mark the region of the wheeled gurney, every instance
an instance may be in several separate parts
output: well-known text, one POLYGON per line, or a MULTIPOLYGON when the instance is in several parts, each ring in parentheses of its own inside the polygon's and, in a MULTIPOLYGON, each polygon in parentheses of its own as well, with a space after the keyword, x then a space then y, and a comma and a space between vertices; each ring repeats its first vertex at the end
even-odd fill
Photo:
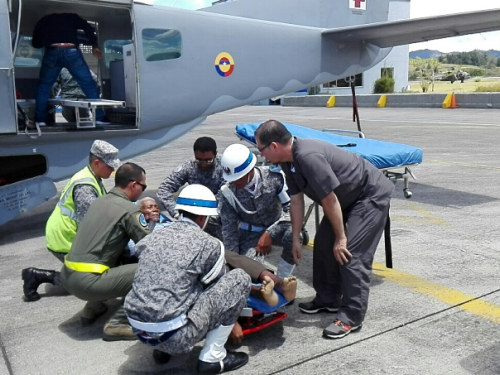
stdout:
MULTIPOLYGON (((401 179, 404 184, 403 191, 405 198, 409 198, 413 195, 409 189, 409 177, 416 179, 410 168, 421 163, 423 158, 423 154, 422 149, 404 144, 367 139, 362 132, 331 129, 317 130, 293 124, 284 123, 285 127, 289 130, 292 135, 301 138, 322 140, 337 146, 358 154, 362 157, 370 162, 385 174, 384 175, 394 182, 401 179), (342 135, 333 133, 345 133, 351 135, 342 135)), ((237 125, 235 133, 239 139, 247 142, 256 148, 256 143, 254 134, 261 123, 247 123, 237 125)), ((385 230, 386 266, 392 269, 392 250, 390 238, 390 218, 388 217, 385 230)), ((316 204, 316 229, 319 224, 319 211, 316 204)))

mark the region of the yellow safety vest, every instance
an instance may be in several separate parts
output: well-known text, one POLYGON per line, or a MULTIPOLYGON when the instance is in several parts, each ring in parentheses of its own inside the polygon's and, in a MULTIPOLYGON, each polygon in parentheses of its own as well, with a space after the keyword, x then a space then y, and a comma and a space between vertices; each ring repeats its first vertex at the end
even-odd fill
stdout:
POLYGON ((97 192, 99 197, 107 193, 102 189, 89 167, 87 166, 73 176, 62 191, 60 199, 57 205, 48 220, 46 227, 46 234, 47 248, 54 252, 65 253, 69 252, 78 227, 76 220, 75 205, 73 198, 73 190, 76 185, 86 184, 92 186, 97 192))

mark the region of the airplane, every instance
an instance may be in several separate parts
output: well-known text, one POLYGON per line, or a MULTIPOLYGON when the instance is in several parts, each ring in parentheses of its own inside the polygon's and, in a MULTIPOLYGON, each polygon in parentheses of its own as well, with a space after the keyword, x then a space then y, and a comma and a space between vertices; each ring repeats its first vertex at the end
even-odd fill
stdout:
POLYGON ((205 120, 209 115, 363 72, 383 60, 394 46, 499 29, 500 9, 462 14, 387 22, 390 0, 239 0, 193 11, 125 0, 0 0, 0 225, 56 195, 55 183, 67 178, 86 165, 90 146, 95 139, 103 139, 120 148, 120 159, 128 159, 162 146, 178 138, 205 120), (106 57, 98 61, 103 101, 68 101, 64 104, 72 106, 104 107, 113 124, 96 127, 94 122, 56 123, 34 132, 26 128, 25 114, 33 110, 36 87, 42 51, 31 48, 30 39, 36 22, 44 15, 63 12, 76 13, 93 24, 106 57))

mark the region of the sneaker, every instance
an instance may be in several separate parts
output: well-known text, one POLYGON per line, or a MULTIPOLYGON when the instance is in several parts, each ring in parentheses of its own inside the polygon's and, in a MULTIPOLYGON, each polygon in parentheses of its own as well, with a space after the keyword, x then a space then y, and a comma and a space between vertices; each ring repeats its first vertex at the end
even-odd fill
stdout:
POLYGON ((44 122, 36 122, 35 125, 40 127, 40 126, 44 127, 42 126, 46 126, 46 123, 44 122))
POLYGON ((108 308, 107 304, 103 302, 87 302, 81 314, 80 321, 83 326, 88 326, 94 323, 99 316, 101 316, 107 312, 108 308))
POLYGON ((345 323, 337 319, 334 323, 330 324, 328 327, 323 330, 323 336, 328 338, 335 339, 342 338, 349 334, 351 331, 355 331, 361 328, 362 324, 356 326, 352 326, 345 323))
POLYGON ((303 313, 312 314, 322 312, 326 312, 335 313, 340 309, 337 307, 330 307, 319 304, 316 300, 313 300, 313 301, 305 303, 299 303, 299 308, 303 313))
POLYGON ((103 118, 99 120, 96 120, 96 125, 107 125, 111 124, 111 121, 106 117, 103 118))

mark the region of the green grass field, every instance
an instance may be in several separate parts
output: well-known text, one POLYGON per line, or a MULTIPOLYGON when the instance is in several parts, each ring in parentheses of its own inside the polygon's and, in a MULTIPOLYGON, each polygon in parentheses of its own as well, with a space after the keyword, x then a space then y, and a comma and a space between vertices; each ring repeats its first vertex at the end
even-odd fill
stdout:
MULTIPOLYGON (((455 81, 452 85, 450 81, 436 81, 434 84, 434 91, 431 84, 429 87, 428 92, 431 93, 444 93, 457 92, 455 93, 464 92, 476 92, 478 87, 491 87, 492 91, 499 91, 500 85, 500 78, 481 78, 480 82, 475 82, 476 78, 472 78, 466 79, 464 83, 460 83, 460 81, 455 81)), ((410 92, 422 92, 422 88, 419 81, 410 82, 410 92)))

